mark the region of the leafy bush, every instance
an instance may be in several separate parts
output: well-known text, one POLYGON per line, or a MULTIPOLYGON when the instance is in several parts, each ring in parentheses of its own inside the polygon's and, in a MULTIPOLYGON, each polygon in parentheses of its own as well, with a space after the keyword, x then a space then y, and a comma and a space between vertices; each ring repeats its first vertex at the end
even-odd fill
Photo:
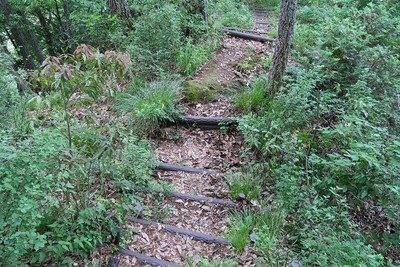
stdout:
POLYGON ((83 262, 91 252, 108 240, 110 235, 115 235, 114 221, 123 222, 126 213, 135 213, 135 208, 138 198, 130 191, 135 187, 142 187, 148 184, 154 165, 149 143, 134 137, 125 137, 126 129, 119 123, 110 122, 109 118, 103 121, 97 119, 98 108, 96 100, 112 96, 112 93, 123 89, 122 79, 129 78, 129 56, 109 51, 103 54, 85 45, 80 45, 73 56, 48 58, 41 73, 32 74, 33 85, 40 86, 44 94, 36 96, 27 101, 26 110, 22 110, 30 126, 26 128, 21 127, 0 133, 0 142, 3 149, 0 155, 0 196, 2 203, 0 222, 4 226, 1 230, 1 241, 0 255, 5 265, 42 265, 50 261, 71 265, 78 259, 83 262), (114 212, 113 218, 106 215, 110 211, 114 212), (106 89, 102 86, 113 86, 106 89))
POLYGON ((1 86, 0 95, 0 126, 6 126, 11 123, 13 114, 13 110, 17 109, 18 106, 21 100, 21 97, 18 92, 17 85, 15 81, 16 77, 12 75, 11 70, 12 66, 9 58, 4 55, 0 55, 0 88, 1 86))
POLYGON ((119 53, 112 51, 107 51, 102 54, 99 50, 81 43, 76 49, 73 55, 65 55, 58 57, 49 57, 43 62, 41 72, 36 72, 31 75, 31 81, 33 86, 42 92, 58 91, 61 92, 65 100, 69 100, 74 93, 82 92, 92 98, 96 99, 102 96, 113 96, 116 91, 121 90, 125 80, 129 78, 129 73, 132 62, 128 53, 119 53))
POLYGON ((2 206, 0 221, 5 226, 1 229, 2 243, 0 254, 4 263, 20 264, 28 259, 30 264, 43 263, 49 260, 69 263, 73 261, 68 255, 75 255, 85 258, 88 252, 95 250, 111 233, 115 233, 114 225, 110 217, 105 216, 110 209, 115 210, 115 220, 123 221, 125 212, 134 212, 135 197, 131 194, 123 195, 124 190, 131 190, 133 186, 142 186, 149 180, 152 169, 152 159, 149 143, 131 138, 124 140, 120 146, 107 145, 107 139, 97 143, 96 152, 89 157, 83 154, 86 150, 74 146, 68 150, 68 140, 58 130, 42 129, 28 135, 22 135, 18 132, 1 132, 1 143, 3 150, 0 159, 0 172, 2 176, 0 187, 2 206), (112 198, 106 198, 111 190, 116 192, 112 198), (134 161, 135 167, 130 163, 134 161))

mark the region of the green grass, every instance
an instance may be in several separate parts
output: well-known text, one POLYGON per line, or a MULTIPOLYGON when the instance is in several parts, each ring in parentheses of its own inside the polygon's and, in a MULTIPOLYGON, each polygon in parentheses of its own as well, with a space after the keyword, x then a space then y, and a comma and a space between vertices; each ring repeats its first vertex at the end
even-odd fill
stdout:
POLYGON ((228 177, 228 181, 232 198, 236 199, 240 199, 240 194, 244 194, 244 195, 247 200, 251 200, 256 198, 260 196, 261 188, 257 180, 253 177, 251 173, 239 173, 241 172, 232 174, 228 177))
POLYGON ((247 113, 257 111, 258 108, 264 105, 266 100, 265 93, 268 87, 267 82, 267 76, 261 76, 252 84, 250 88, 248 87, 243 89, 235 98, 235 107, 239 112, 247 113))
POLYGON ((194 44, 192 40, 193 39, 189 39, 186 44, 186 45, 181 47, 179 51, 177 61, 177 65, 181 72, 187 75, 193 74, 201 64, 205 62, 208 58, 213 50, 212 47, 208 47, 204 44, 194 44))
POLYGON ((280 0, 253 0, 249 1, 249 4, 260 8, 271 9, 278 9, 280 6, 280 0))
POLYGON ((227 236, 231 244, 237 253, 243 252, 250 239, 250 234, 253 237, 256 247, 261 252, 269 252, 267 250, 275 248, 282 230, 285 216, 283 212, 270 208, 266 205, 259 205, 262 207, 267 207, 262 210, 257 210, 253 211, 249 209, 245 209, 242 211, 234 211, 231 216, 227 236))
POLYGON ((127 123, 132 126, 133 130, 137 133, 142 134, 151 133, 159 127, 160 122, 168 120, 171 121, 180 113, 180 109, 177 103, 179 101, 180 83, 175 81, 161 81, 145 84, 134 84, 128 92, 119 94, 116 98, 116 102, 115 109, 122 114, 126 115, 127 123))

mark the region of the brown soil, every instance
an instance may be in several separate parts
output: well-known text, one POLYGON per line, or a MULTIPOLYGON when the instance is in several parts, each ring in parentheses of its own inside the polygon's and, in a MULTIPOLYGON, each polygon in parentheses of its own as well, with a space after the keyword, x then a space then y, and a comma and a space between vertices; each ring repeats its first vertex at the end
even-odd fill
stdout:
POLYGON ((239 133, 224 133, 218 130, 183 129, 167 128, 159 138, 153 141, 153 147, 160 162, 173 163, 198 168, 214 170, 220 172, 229 170, 233 167, 239 167, 241 162, 240 154, 244 147, 242 139, 239 133), (171 132, 180 139, 174 141, 170 139, 171 132))

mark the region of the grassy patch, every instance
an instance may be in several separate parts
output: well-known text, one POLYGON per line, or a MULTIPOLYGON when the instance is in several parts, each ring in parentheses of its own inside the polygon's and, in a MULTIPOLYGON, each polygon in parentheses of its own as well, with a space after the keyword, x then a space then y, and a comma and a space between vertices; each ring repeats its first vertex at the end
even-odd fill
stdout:
POLYGON ((250 3, 248 4, 256 6, 260 8, 271 9, 275 9, 279 8, 280 4, 280 0, 253 0, 248 2, 250 3))
POLYGON ((284 213, 268 207, 267 207, 262 210, 253 211, 249 209, 245 209, 242 211, 234 211, 231 216, 227 236, 235 250, 239 253, 243 252, 245 247, 250 241, 250 239, 255 242, 256 248, 268 254, 268 250, 273 249, 276 245, 282 230, 282 226, 285 218, 284 213))
POLYGON ((267 76, 262 76, 256 80, 250 88, 245 88, 236 96, 235 101, 235 106, 238 111, 246 113, 250 112, 255 111, 260 107, 264 105, 266 100, 265 95, 267 88, 267 76))
POLYGON ((256 198, 260 195, 261 189, 255 178, 249 173, 239 173, 241 172, 232 174, 228 177, 228 181, 230 189, 231 196, 235 199, 237 199, 241 198, 242 193, 247 200, 251 200, 256 198))
POLYGON ((239 71, 243 72, 247 71, 251 71, 255 68, 257 64, 262 62, 263 61, 263 57, 261 56, 250 56, 252 57, 247 57, 239 61, 236 65, 236 69, 239 71))
POLYGON ((128 93, 123 93, 117 96, 115 109, 125 115, 129 124, 133 127, 135 131, 142 134, 153 132, 159 125, 161 121, 166 120, 172 121, 174 117, 180 113, 180 109, 177 105, 179 98, 180 86, 179 82, 171 81, 163 81, 144 84, 145 85, 139 83, 139 86, 131 85, 133 86, 128 93))
POLYGON ((185 45, 180 48, 177 59, 177 65, 181 72, 187 75, 193 74, 198 68, 202 64, 207 60, 213 51, 219 47, 220 43, 219 39, 216 35, 212 36, 210 35, 209 39, 207 43, 201 42, 197 44, 190 38, 188 40, 185 45))

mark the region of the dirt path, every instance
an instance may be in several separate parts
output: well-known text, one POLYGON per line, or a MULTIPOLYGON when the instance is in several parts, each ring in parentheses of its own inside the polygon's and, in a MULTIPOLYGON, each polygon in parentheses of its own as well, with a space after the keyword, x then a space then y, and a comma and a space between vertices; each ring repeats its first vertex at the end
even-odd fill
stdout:
MULTIPOLYGON (((250 266, 255 263, 257 256, 249 247, 240 255, 236 255, 230 247, 224 244, 212 244, 194 240, 191 236, 171 233, 165 230, 163 224, 169 225, 217 237, 223 237, 226 233, 231 208, 222 205, 205 202, 195 202, 159 194, 145 194, 143 201, 144 209, 143 214, 146 219, 160 223, 155 225, 144 225, 140 223, 132 222, 129 226, 135 234, 128 240, 127 249, 182 266, 202 266, 198 263, 205 259, 212 263, 229 258, 236 260, 238 266, 250 266)), ((222 199, 229 199, 227 176, 239 168, 246 159, 241 158, 244 146, 241 136, 236 132, 226 132, 219 130, 206 130, 171 127, 162 130, 160 135, 153 142, 153 147, 160 162, 177 164, 202 169, 215 171, 219 173, 215 175, 196 174, 183 172, 156 171, 156 179, 160 182, 172 184, 176 192, 222 199)), ((215 53, 213 57, 202 66, 192 78, 212 89, 218 88, 213 101, 205 103, 183 103, 185 115, 210 116, 235 116, 230 98, 224 94, 225 90, 245 85, 256 75, 263 71, 262 59, 269 56, 272 52, 272 44, 245 40, 227 36, 223 40, 223 46, 215 53)), ((134 257, 124 256, 118 266, 148 266, 141 263, 134 257)), ((252 30, 268 32, 270 26, 266 24, 255 24, 252 30)), ((262 19, 258 13, 254 19, 262 19)))

